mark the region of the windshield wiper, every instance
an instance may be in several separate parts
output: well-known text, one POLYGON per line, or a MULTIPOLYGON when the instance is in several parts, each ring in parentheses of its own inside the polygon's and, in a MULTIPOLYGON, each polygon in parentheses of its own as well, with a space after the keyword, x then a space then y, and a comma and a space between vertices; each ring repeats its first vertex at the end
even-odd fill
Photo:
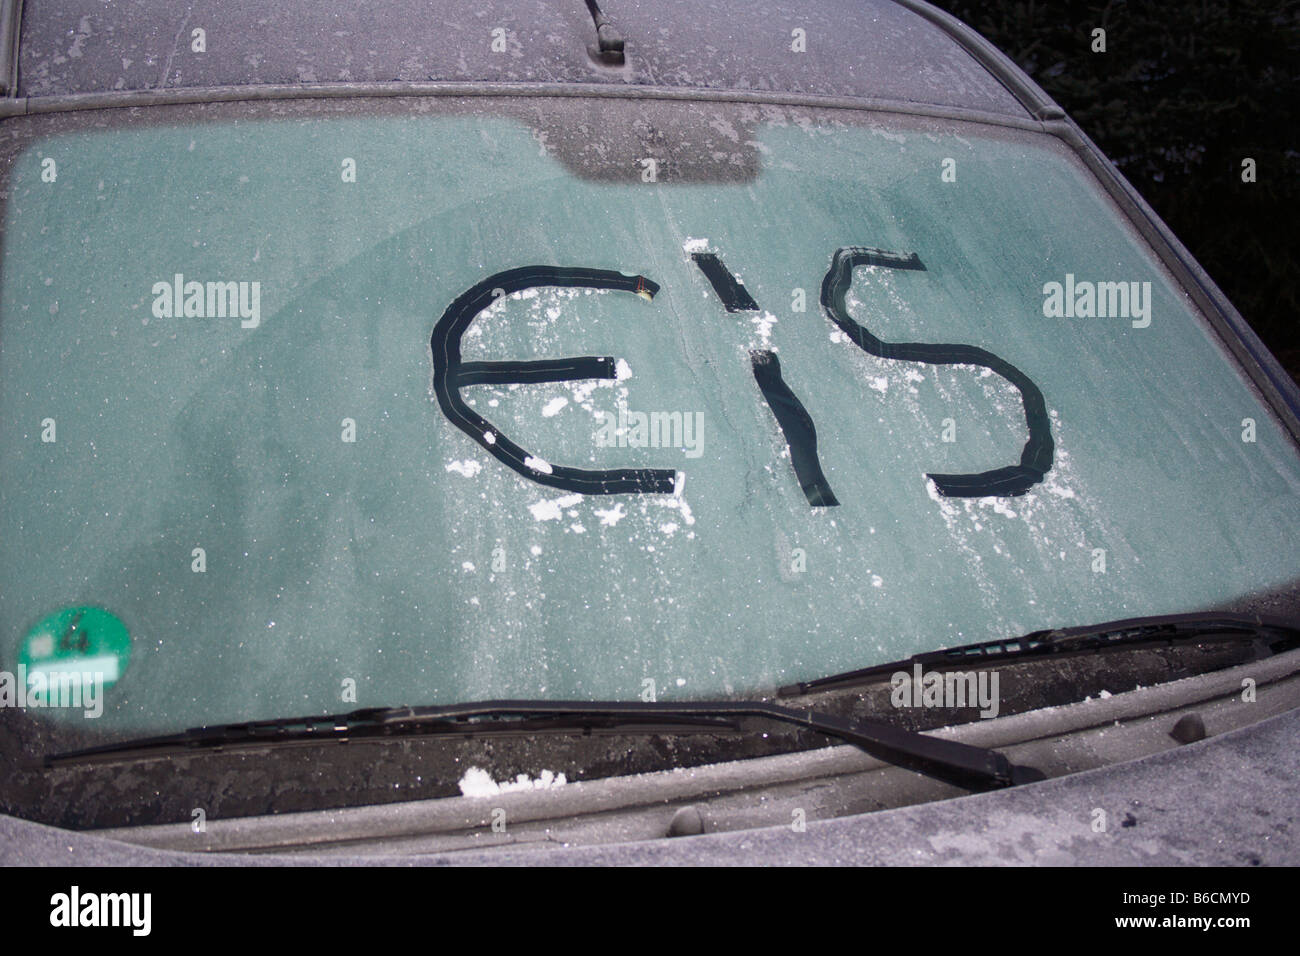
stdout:
POLYGON ((506 730, 532 731, 553 730, 673 733, 680 729, 738 731, 737 718, 760 718, 798 726, 853 744, 877 759, 973 790, 998 788, 1045 779, 1036 768, 1016 765, 996 751, 863 718, 847 719, 806 709, 796 709, 762 701, 735 701, 662 703, 501 700, 443 706, 373 708, 337 715, 218 725, 46 756, 45 767, 147 758, 214 750, 258 748, 283 744, 320 743, 426 735, 468 735, 506 730))
MULTIPOLYGON (((756 700, 667 703, 502 700, 443 706, 372 708, 341 714, 217 725, 45 756, 46 767, 128 760, 209 751, 414 736, 463 735, 498 732, 569 731, 589 733, 594 730, 643 734, 708 731, 739 732, 738 718, 766 719, 797 726, 850 743, 880 760, 971 789, 990 789, 1044 779, 1036 768, 1015 765, 997 751, 913 731, 868 718, 847 719, 812 710, 756 700)), ((993 666, 1014 661, 1146 647, 1169 647, 1181 643, 1248 642, 1259 659, 1300 646, 1300 625, 1279 618, 1225 613, 1204 613, 1133 618, 1094 625, 1031 632, 1019 637, 971 644, 916 655, 906 660, 864 668, 781 688, 776 696, 788 697, 881 680, 919 664, 925 669, 978 665, 993 666)))
POLYGON ((599 58, 612 64, 621 65, 625 62, 625 46, 624 39, 608 18, 599 7, 595 0, 586 0, 586 5, 597 29, 598 46, 597 50, 599 58))
POLYGON ((911 672, 915 664, 924 670, 968 666, 994 666, 1002 663, 1070 654, 1093 653, 1149 647, 1169 647, 1180 643, 1249 642, 1260 659, 1300 646, 1300 624, 1274 617, 1212 612, 1204 613, 1140 617, 1092 625, 1035 631, 1018 637, 970 644, 919 654, 905 660, 858 669, 780 688, 777 697, 789 697, 887 679, 897 671, 911 672))

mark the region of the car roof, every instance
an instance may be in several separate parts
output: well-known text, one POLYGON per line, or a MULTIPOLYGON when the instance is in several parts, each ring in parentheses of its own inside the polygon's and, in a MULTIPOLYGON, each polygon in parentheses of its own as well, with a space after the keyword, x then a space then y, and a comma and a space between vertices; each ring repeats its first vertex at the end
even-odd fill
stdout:
POLYGON ((108 5, 100 0, 27 0, 22 5, 15 78, 7 91, 23 98, 231 87, 432 83, 576 84, 751 92, 757 97, 792 95, 889 102, 1026 119, 1041 118, 1049 99, 1002 54, 952 17, 926 4, 902 0, 830 0, 781 4, 748 0, 606 0, 603 11, 626 41, 627 60, 619 67, 600 62, 594 54, 597 30, 583 0, 388 0, 382 5, 348 5, 325 11, 316 0, 197 0, 180 6, 169 0, 136 0, 108 5), (192 50, 195 30, 203 30, 204 53, 192 50))

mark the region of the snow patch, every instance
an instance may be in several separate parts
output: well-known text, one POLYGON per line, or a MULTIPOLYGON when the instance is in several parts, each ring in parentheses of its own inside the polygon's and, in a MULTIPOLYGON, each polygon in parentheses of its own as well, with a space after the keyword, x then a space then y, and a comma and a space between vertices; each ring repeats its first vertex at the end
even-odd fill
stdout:
POLYGON ((764 312, 759 316, 751 318, 751 323, 755 326, 758 337, 761 339, 763 346, 767 346, 770 342, 771 330, 778 320, 776 316, 769 312, 764 312))
POLYGON ((617 503, 612 509, 596 509, 595 513, 601 520, 602 526, 616 526, 619 521, 626 516, 622 503, 617 503))
POLYGON ((454 472, 468 478, 472 478, 482 470, 482 463, 474 459, 467 459, 463 461, 454 461, 446 465, 446 471, 450 472, 454 472))
POLYGON ((536 521, 558 520, 562 517, 562 513, 564 509, 573 507, 580 503, 583 496, 577 493, 556 499, 539 502, 529 505, 529 509, 536 521))
POLYGON ((549 770, 542 770, 536 779, 531 778, 526 774, 520 774, 512 781, 495 782, 486 770, 471 766, 459 781, 459 787, 463 796, 475 798, 491 796, 517 791, 552 789, 566 785, 567 781, 564 773, 556 774, 549 770))

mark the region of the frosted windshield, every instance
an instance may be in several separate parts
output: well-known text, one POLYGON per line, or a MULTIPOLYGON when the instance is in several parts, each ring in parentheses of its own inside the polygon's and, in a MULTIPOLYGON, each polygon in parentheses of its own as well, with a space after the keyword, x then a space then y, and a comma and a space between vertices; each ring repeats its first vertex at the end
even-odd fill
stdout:
POLYGON ((604 179, 576 175, 526 125, 485 110, 481 115, 338 117, 115 128, 54 136, 27 147, 10 172, 0 290, 0 665, 13 671, 33 624, 65 608, 102 608, 122 622, 131 648, 106 696, 105 726, 148 729, 379 706, 499 698, 641 698, 652 680, 659 701, 747 694, 940 647, 1125 616, 1194 610, 1292 582, 1300 575, 1300 458, 1205 325, 1073 159, 1046 138, 775 111, 755 127, 756 174, 711 182, 675 182, 671 164, 642 164, 604 179), (877 341, 973 347, 950 360, 897 358, 854 338, 857 326, 877 341), (435 327, 461 302, 458 372, 436 356, 435 327), (1031 397, 987 353, 1038 389, 1049 443, 1033 446, 1031 397), (844 273, 841 323, 823 301, 837 253, 844 273), (458 422, 438 398, 437 374, 472 414, 458 422), (655 476, 642 485, 600 486, 613 472, 655 476), (558 480, 571 470, 606 477, 575 487, 558 480), (1006 485, 942 482, 991 473, 1006 485), (533 268, 531 286, 498 276, 533 268), (564 285, 566 268, 600 280, 564 285), (509 465, 501 439, 525 453, 509 465))

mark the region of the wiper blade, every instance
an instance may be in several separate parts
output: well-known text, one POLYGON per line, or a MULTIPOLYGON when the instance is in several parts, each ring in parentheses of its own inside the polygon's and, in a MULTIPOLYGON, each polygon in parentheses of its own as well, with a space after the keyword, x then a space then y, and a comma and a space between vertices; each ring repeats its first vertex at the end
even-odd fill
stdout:
POLYGON ((1035 631, 1018 637, 970 644, 919 654, 902 661, 868 667, 779 688, 777 697, 789 697, 882 680, 899 671, 911 672, 915 664, 927 669, 988 665, 1068 654, 1092 653, 1156 646, 1169 647, 1180 643, 1236 641, 1252 643, 1259 659, 1300 646, 1300 624, 1275 617, 1212 612, 1204 613, 1139 617, 1092 625, 1035 631))
POLYGON ((764 701, 731 701, 666 703, 501 700, 443 706, 372 708, 339 715, 219 725, 46 756, 45 767, 136 759, 215 750, 256 748, 286 744, 360 740, 414 735, 467 734, 514 729, 562 729, 586 731, 596 728, 621 732, 672 733, 681 728, 737 731, 736 718, 761 718, 798 726, 853 744, 877 759, 973 790, 993 789, 1045 779, 1036 768, 1015 765, 997 751, 901 728, 874 719, 847 719, 806 709, 795 709, 764 701))

